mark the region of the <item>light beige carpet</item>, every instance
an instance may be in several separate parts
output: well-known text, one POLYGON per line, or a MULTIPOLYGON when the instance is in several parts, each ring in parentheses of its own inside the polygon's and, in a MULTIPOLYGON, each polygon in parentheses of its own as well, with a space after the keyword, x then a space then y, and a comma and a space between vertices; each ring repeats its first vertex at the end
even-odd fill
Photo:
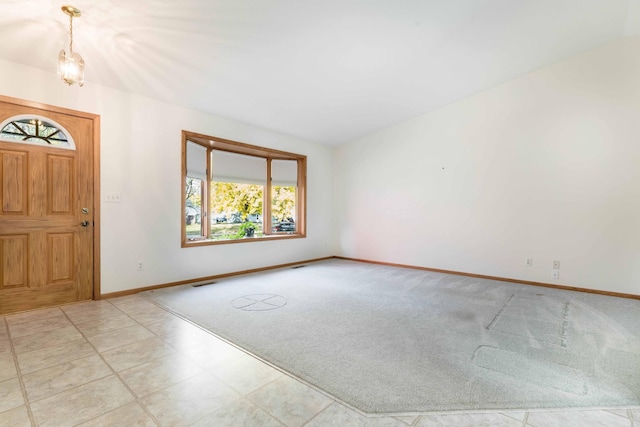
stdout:
POLYGON ((619 407, 640 405, 640 301, 399 268, 339 260, 330 260, 307 264, 304 268, 278 270, 224 279, 215 284, 197 287, 188 285, 146 292, 141 295, 201 326, 364 412, 383 414, 402 414, 433 411, 553 408, 619 407))

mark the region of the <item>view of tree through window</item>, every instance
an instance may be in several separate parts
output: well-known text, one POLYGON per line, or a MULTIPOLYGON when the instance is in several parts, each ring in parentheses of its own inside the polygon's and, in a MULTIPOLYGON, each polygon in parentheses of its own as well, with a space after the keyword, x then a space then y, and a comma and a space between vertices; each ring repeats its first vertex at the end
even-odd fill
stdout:
POLYGON ((186 182, 186 188, 185 190, 186 198, 185 222, 188 236, 202 236, 203 233, 202 228, 201 214, 202 210, 202 181, 195 178, 187 177, 186 182))
POLYGON ((255 228, 252 234, 257 237, 263 236, 264 232, 262 227, 263 209, 263 195, 264 191, 262 185, 220 182, 212 182, 212 198, 211 209, 215 216, 211 226, 211 238, 215 240, 244 238, 247 234, 245 225, 243 232, 240 230, 243 223, 251 223, 255 228))
POLYGON ((185 213, 183 228, 183 245, 212 244, 218 242, 246 241, 257 238, 305 237, 304 215, 305 209, 304 191, 305 181, 306 157, 299 155, 183 132, 184 209, 185 213))

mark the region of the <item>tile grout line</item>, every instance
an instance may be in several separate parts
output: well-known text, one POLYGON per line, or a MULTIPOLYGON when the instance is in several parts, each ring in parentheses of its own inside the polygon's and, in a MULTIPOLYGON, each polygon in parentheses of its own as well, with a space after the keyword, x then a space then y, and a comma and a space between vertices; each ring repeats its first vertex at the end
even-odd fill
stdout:
MULTIPOLYGON (((97 349, 87 338, 81 330, 80 332, 94 349, 105 365, 112 371, 114 375, 129 392, 137 403, 138 403, 143 410, 157 426, 161 426, 161 424, 157 418, 152 414, 137 395, 128 385, 108 362, 104 358, 102 354, 97 349)), ((114 304, 109 301, 106 301, 126 316, 133 320, 137 324, 143 327, 145 326, 141 324, 134 318, 114 304)), ((114 411, 126 405, 127 404, 108 412, 107 413, 114 411)), ((94 419, 106 414, 106 413, 93 418, 94 419)))
MULTIPOLYGON (((284 426, 287 424, 271 414, 269 410, 250 399, 249 395, 278 380, 280 378, 276 378, 262 385, 249 393, 245 394, 240 391, 235 387, 209 370, 206 365, 192 359, 184 354, 184 349, 178 348, 170 342, 166 340, 164 336, 148 328, 143 323, 137 322, 151 332, 156 337, 168 345, 176 350, 178 354, 188 359, 197 366, 204 372, 212 376, 235 392, 241 397, 237 400, 245 399, 249 402, 265 412, 268 416, 284 426)), ((169 314, 176 319, 182 320, 191 325, 207 333, 213 337, 220 340, 231 347, 236 347, 221 339, 207 330, 182 318, 167 310, 163 307, 156 304, 141 297, 137 297, 142 301, 147 302, 169 314)), ((171 387, 187 381, 194 377, 190 377, 170 386, 171 387)), ((198 421, 215 413, 219 408, 197 420, 198 421)), ((276 370, 281 373, 281 371, 272 367, 271 365, 266 364, 271 368, 276 370)), ((163 320, 158 321, 149 323, 156 323, 163 322, 163 320)), ((250 356, 255 358, 254 356, 247 353, 250 356)), ((247 352, 241 349, 241 351, 247 352)))
MULTIPOLYGON (((231 384, 210 371, 207 366, 186 356, 181 349, 177 348, 165 339, 165 337, 153 331, 150 331, 164 342, 176 350, 180 354, 190 360, 204 371, 240 395, 241 399, 245 399, 256 407, 264 411, 267 415, 275 420, 284 426, 288 425, 282 420, 281 420, 271 413, 268 408, 264 407, 250 398, 249 395, 254 393, 275 382, 282 378, 276 378, 263 384, 259 387, 248 393, 243 393, 231 384)), ((283 375, 301 383, 307 386, 297 378, 286 372, 281 370, 266 362, 258 358, 244 349, 231 343, 199 325, 181 317, 152 301, 139 297, 143 301, 150 303, 177 319, 181 320, 193 326, 226 344, 243 352, 249 356, 271 368, 283 375)), ((333 401, 316 414, 312 419, 327 408, 334 402, 341 403, 336 401, 333 397, 327 396, 333 401)), ((186 379, 176 384, 189 380, 186 379)), ((218 410, 208 414, 209 416, 218 410)), ((204 415, 201 419, 205 418, 207 415, 204 415)))
MULTIPOLYGON (((243 396, 246 400, 262 410, 270 416, 275 419, 280 423, 284 425, 288 424, 271 413, 269 409, 263 406, 249 397, 250 394, 253 394, 264 388, 281 379, 282 378, 274 378, 274 379, 264 384, 247 394, 243 396)), ((321 409, 318 413, 323 412, 326 408, 321 409)), ((318 415, 319 414, 315 414, 313 418, 318 415)), ((330 403, 327 407, 331 405, 330 403)))
POLYGON ((29 419, 32 425, 36 426, 35 418, 31 409, 30 402, 27 394, 26 387, 23 380, 22 375, 18 361, 17 354, 15 351, 13 340, 11 336, 11 332, 7 320, 6 322, 6 315, 3 319, 4 324, 7 331, 7 335, 16 371, 17 378, 19 382, 23 398, 25 408, 26 408, 29 419))
MULTIPOLYGON (((118 380, 129 392, 134 399, 140 406, 143 410, 157 426, 162 426, 153 414, 151 414, 133 391, 126 383, 109 363, 105 360, 103 356, 83 332, 77 327, 76 323, 71 320, 65 311, 64 314, 67 318, 94 350, 96 354, 118 380)), ((121 408, 129 404, 130 402, 98 415, 90 419, 79 422, 78 425, 91 421, 121 408)), ((139 324, 138 322, 126 313, 116 306, 109 302, 109 304, 117 309, 126 316, 133 320, 135 322, 139 324)), ((97 379, 86 384, 97 381, 106 377, 97 379)), ((78 389, 79 386, 73 387, 78 389)))
MULTIPOLYGON (((274 417, 263 408, 252 401, 244 394, 213 373, 203 364, 192 359, 184 354, 184 350, 179 348, 168 340, 163 335, 148 328, 145 324, 140 322, 127 313, 119 306, 108 301, 114 306, 131 318, 140 326, 149 331, 156 338, 175 350, 176 354, 186 358, 205 373, 209 374, 238 394, 241 399, 246 399, 257 407, 265 411, 265 413, 278 422, 282 424, 280 420, 274 417)), ((162 307, 152 303, 152 302, 138 296, 141 302, 149 303, 169 314, 175 319, 184 320, 162 307)), ((196 375, 186 378, 160 390, 155 391, 151 394, 156 393, 170 387, 178 385, 195 377, 196 375)), ((140 405, 148 412, 146 406, 140 401, 139 401, 140 405)), ((164 322, 164 320, 159 320, 148 323, 157 323, 164 322)), ((126 370, 135 368, 143 365, 138 365, 126 369, 126 370)), ((215 411, 211 413, 203 416, 203 418, 214 413, 215 411)), ((197 325, 192 325, 200 329, 202 329, 197 325)), ((132 394, 138 399, 136 394, 132 392, 132 394)), ((118 373, 115 374, 124 382, 120 377, 118 373)), ((191 322, 185 321, 185 323, 191 324, 191 322)), ((273 379, 270 383, 277 379, 273 379)), ((154 421, 156 418, 152 416, 154 421)), ((159 421, 157 425, 161 425, 159 421)), ((214 334, 213 337, 217 338, 214 334)))
POLYGON ((305 426, 312 422, 315 419, 321 414, 325 412, 334 402, 332 402, 324 408, 315 414, 314 415, 313 417, 302 424, 302 426, 305 426))
MULTIPOLYGON (((259 409, 263 411, 266 415, 284 427, 288 425, 273 415, 268 411, 255 403, 246 397, 246 396, 239 393, 241 397, 235 401, 243 400, 243 399, 255 405, 259 409)), ((209 416, 214 414, 221 409, 225 407, 219 407, 219 408, 210 413, 203 416, 193 422, 194 424, 199 422, 203 420, 209 416)))
MULTIPOLYGON (((226 386, 241 396, 241 399, 245 399, 249 402, 265 412, 269 416, 284 425, 287 425, 271 414, 268 409, 263 407, 249 398, 249 395, 278 380, 280 378, 275 378, 262 385, 249 393, 245 394, 229 383, 212 372, 210 370, 205 364, 192 359, 187 355, 184 354, 183 350, 177 348, 169 342, 161 335, 153 331, 151 331, 155 336, 173 348, 182 356, 190 360, 190 362, 197 366, 206 373, 212 376, 226 386)), ((189 380, 194 377, 190 377, 173 385, 176 385, 189 380)), ((167 311, 177 319, 181 319, 181 318, 167 311)), ((208 415, 204 415, 201 419, 205 418, 208 415)), ((221 341, 228 345, 230 345, 222 340, 221 341)), ((270 365, 266 365, 273 369, 270 365)), ((218 338, 214 335, 211 336, 218 338)))

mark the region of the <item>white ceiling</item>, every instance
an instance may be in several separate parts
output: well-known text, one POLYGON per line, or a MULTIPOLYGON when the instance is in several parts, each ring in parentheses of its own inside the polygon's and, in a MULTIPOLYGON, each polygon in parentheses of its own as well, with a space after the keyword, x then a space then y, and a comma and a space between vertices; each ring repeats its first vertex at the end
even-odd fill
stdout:
POLYGON ((0 58, 55 72, 58 50, 68 47, 68 17, 60 11, 61 4, 71 4, 82 11, 82 17, 74 20, 74 49, 86 59, 86 84, 97 83, 234 119, 324 144, 338 145, 434 109, 537 69, 635 32, 640 13, 636 13, 638 0, 102 0, 0 0, 0 58))

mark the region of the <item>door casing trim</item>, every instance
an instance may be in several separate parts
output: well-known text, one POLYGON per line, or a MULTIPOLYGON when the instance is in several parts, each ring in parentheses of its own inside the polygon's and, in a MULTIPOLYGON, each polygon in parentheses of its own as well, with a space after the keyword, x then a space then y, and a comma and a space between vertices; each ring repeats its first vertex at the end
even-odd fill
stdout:
POLYGON ((101 300, 100 263, 100 116, 96 114, 74 110, 62 107, 0 95, 0 102, 26 107, 49 111, 91 120, 93 131, 93 215, 94 221, 93 228, 93 300, 101 300))

